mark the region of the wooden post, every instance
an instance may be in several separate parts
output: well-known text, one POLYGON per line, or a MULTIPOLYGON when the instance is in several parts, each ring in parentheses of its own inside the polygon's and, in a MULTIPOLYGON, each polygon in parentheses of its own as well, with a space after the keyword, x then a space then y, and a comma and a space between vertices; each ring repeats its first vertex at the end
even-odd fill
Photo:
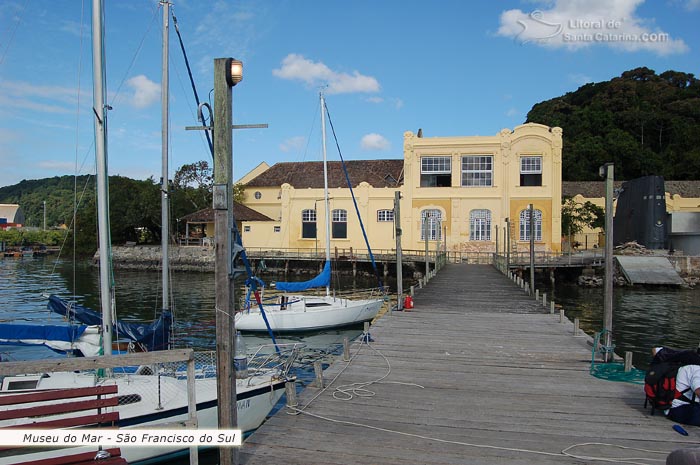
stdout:
POLYGON ((574 318, 574 324, 573 335, 576 336, 579 334, 579 320, 578 318, 574 318))
POLYGON ((539 289, 535 289, 535 300, 538 301, 539 301, 539 289))
POLYGON ((547 293, 543 293, 542 296, 542 303, 543 307, 546 307, 547 305, 546 301, 547 297, 547 293))
MULTIPOLYGON (((231 253, 232 229, 231 217, 233 201, 232 182, 232 87, 230 83, 231 58, 214 59, 214 167, 213 207, 215 211, 215 302, 217 369, 218 429, 234 429, 237 425, 236 388, 232 357, 234 350, 234 291, 231 266, 231 253)), ((219 447, 220 465, 234 465, 238 463, 238 448, 219 447)))
POLYGON ((315 379, 314 386, 320 388, 318 389, 323 389, 324 385, 323 374, 322 363, 320 360, 316 360, 313 365, 315 374, 315 379))
POLYGON ((535 265, 534 254, 535 233, 534 220, 534 204, 530 204, 529 215, 529 228, 530 242, 529 240, 530 248, 530 288, 534 289, 535 286, 534 281, 534 269, 535 265))
POLYGON ((347 361, 346 362, 350 360, 349 339, 348 337, 344 337, 343 342, 343 361, 347 361))
MULTIPOLYGON (((287 401, 286 404, 287 407, 293 408, 298 406, 296 395, 296 386, 294 381, 287 381, 285 384, 285 389, 287 401)), ((299 412, 292 410, 293 414, 299 414, 299 412)))
POLYGON ((415 288, 412 284, 412 286, 410 286, 410 296, 412 296, 413 297, 415 292, 415 288))
POLYGON ((624 371, 626 372, 630 372, 632 368, 632 359, 633 353, 629 351, 625 351, 624 371))
POLYGON ((564 309, 560 309, 560 323, 563 323, 565 319, 565 314, 564 309))
POLYGON ((555 302, 552 300, 550 303, 550 314, 554 314, 555 312, 555 302))

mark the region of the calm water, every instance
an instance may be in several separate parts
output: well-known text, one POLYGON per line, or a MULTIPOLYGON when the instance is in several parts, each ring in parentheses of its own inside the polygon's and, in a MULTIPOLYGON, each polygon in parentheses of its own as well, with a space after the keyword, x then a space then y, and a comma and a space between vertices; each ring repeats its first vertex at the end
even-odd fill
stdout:
MULTIPOLYGON (((21 322, 62 324, 62 317, 47 311, 45 294, 54 293, 65 298, 75 295, 78 303, 99 310, 99 271, 88 263, 78 263, 74 266, 72 262, 57 260, 53 257, 24 259, 8 258, 0 259, 0 322, 21 322)), ((179 347, 189 347, 200 350, 215 350, 214 273, 172 273, 171 287, 175 345, 179 347)), ((159 272, 115 271, 117 314, 124 321, 150 321, 156 318, 161 308, 161 278, 159 272)), ((341 351, 344 337, 353 339, 361 334, 360 327, 291 337, 277 338, 279 342, 304 342, 307 348, 305 356, 323 356, 327 353, 341 351)), ((48 349, 31 347, 0 346, 3 359, 18 360, 58 356, 48 349)), ((249 350, 262 344, 270 344, 269 338, 264 336, 245 335, 245 340, 249 350)))
MULTIPOLYGON (((646 288, 616 288, 614 290, 613 338, 618 353, 633 351, 635 365, 643 369, 648 364, 650 348, 663 345, 681 348, 694 348, 700 343, 700 289, 646 288)), ((97 269, 86 263, 74 264, 66 261, 56 261, 54 257, 28 259, 0 258, 0 321, 50 322, 59 323, 62 318, 48 312, 42 293, 56 293, 66 298, 74 292, 79 302, 93 308, 99 308, 99 289, 97 269)), ((175 337, 178 345, 211 351, 215 346, 214 335, 214 274, 189 272, 172 274, 173 309, 175 316, 175 337)), ((155 319, 160 307, 160 273, 116 270, 117 314, 123 320, 144 321, 155 319)), ((567 318, 579 318, 582 329, 591 335, 602 328, 603 289, 588 289, 565 283, 563 279, 559 279, 554 290, 545 288, 550 300, 553 293, 556 302, 564 306, 567 318)), ((359 328, 291 338, 307 343, 313 351, 337 351, 344 337, 354 338, 360 334, 359 328)), ((49 350, 29 348, 19 349, 5 345, 0 350, 6 359, 38 358, 52 354, 49 350)), ((249 348, 269 341, 266 337, 246 336, 246 342, 249 348)), ((542 289, 549 285, 549 281, 537 285, 542 289)))

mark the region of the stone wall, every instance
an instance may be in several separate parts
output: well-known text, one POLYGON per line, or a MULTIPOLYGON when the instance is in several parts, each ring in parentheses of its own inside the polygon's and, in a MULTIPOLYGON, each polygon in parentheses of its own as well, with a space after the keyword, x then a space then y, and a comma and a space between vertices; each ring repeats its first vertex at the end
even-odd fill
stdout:
MULTIPOLYGON (((114 246, 112 250, 113 256, 113 267, 123 269, 150 270, 161 270, 161 246, 114 246)), ((184 247, 172 246, 169 250, 169 264, 171 269, 175 271, 191 271, 214 272, 215 256, 213 248, 209 247, 192 246, 184 247)), ((98 262, 99 250, 93 258, 93 262, 98 262)))

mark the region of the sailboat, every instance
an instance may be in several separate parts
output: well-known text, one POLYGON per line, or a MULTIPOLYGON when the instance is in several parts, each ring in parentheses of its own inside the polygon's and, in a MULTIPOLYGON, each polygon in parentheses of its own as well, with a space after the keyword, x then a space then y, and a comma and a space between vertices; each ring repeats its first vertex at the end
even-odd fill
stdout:
POLYGON ((312 331, 353 325, 374 319, 384 303, 384 298, 353 299, 337 297, 330 292, 331 271, 330 212, 326 145, 325 100, 321 91, 320 98, 322 145, 324 176, 325 239, 325 262, 322 272, 311 280, 303 282, 276 282, 275 288, 285 293, 279 297, 278 303, 252 306, 236 314, 235 319, 236 328, 242 331, 259 332, 265 331, 286 332, 297 332, 312 331), (316 296, 299 294, 305 290, 326 287, 326 296, 316 296))
MULTIPOLYGON (((153 429, 165 423, 183 421, 188 418, 187 380, 181 370, 156 365, 139 369, 134 373, 115 373, 107 375, 98 371, 37 373, 4 377, 0 391, 0 411, 25 407, 25 404, 13 405, 11 396, 29 392, 99 386, 117 386, 118 406, 104 408, 103 412, 115 411, 119 413, 118 427, 123 428, 142 428, 153 429)), ((98 224, 100 256, 101 307, 102 311, 101 330, 103 353, 112 353, 112 305, 113 291, 110 286, 109 272, 109 232, 108 185, 106 149, 106 109, 103 66, 103 0, 93 0, 92 32, 93 42, 94 108, 97 169, 98 224)), ((236 380, 238 428, 245 434, 257 428, 263 421, 283 394, 292 360, 278 358, 286 354, 278 348, 272 355, 259 348, 260 357, 253 356, 249 361, 247 376, 236 380)), ((195 354, 197 375, 194 381, 196 400, 198 428, 216 428, 218 422, 217 403, 216 355, 212 352, 195 354)), ((55 458, 82 452, 87 448, 61 448, 43 447, 12 449, 0 452, 0 465, 55 458)), ((174 445, 166 447, 130 447, 126 445, 121 447, 122 456, 130 464, 165 460, 187 450, 186 445, 174 445)), ((0 419, 0 428, 30 425, 34 418, 0 419)), ((165 8, 168 2, 164 2, 164 26, 167 21, 169 10, 165 8)), ((64 418, 66 413, 55 415, 57 420, 64 418)), ((54 420, 45 415, 42 420, 54 420)))

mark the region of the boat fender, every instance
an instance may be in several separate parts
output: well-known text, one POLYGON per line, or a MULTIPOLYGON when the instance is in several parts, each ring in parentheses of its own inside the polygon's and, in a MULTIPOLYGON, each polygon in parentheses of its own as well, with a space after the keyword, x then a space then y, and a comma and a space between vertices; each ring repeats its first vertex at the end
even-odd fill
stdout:
POLYGON ((408 295, 404 297, 404 307, 403 305, 404 310, 410 309, 414 308, 412 296, 408 295))

